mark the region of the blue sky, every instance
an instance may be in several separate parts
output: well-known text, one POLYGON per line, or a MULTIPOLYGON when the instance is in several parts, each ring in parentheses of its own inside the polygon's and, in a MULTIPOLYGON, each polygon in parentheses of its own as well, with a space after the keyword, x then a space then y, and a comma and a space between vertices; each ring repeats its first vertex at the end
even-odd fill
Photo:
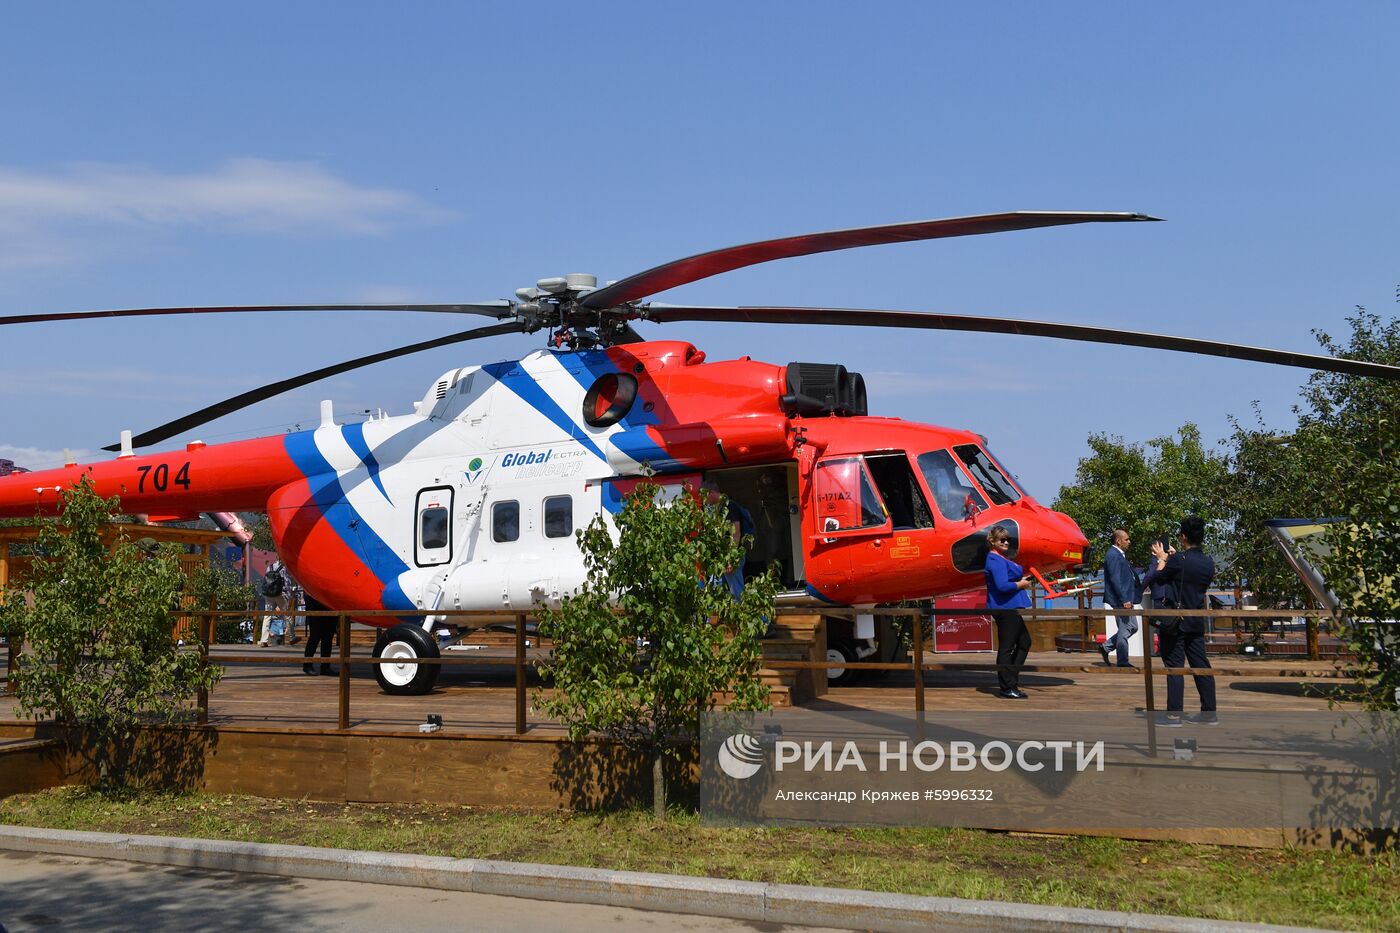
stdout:
MULTIPOLYGON (((1393 314, 1397 281, 1397 5, 1012 3, 390 4, 247 2, 225 7, 183 3, 6 5, 0 23, 0 313, 197 304, 482 300, 503 297, 541 277, 583 270, 608 280, 705 249, 806 231, 1017 209, 1144 211, 1168 223, 1072 227, 832 253, 741 270, 657 296, 673 303, 832 305, 1013 316, 1131 328, 1312 351, 1311 327, 1339 333, 1353 304, 1393 314)), ((1098 430, 1142 441, 1194 420, 1212 441, 1257 398, 1270 422, 1283 425, 1305 372, 1177 354, 1012 337, 731 325, 649 326, 647 336, 688 339, 718 358, 841 362, 866 374, 874 412, 981 431, 1037 497, 1050 501, 1098 430)), ((35 468, 152 426, 255 384, 475 324, 434 315, 283 315, 42 324, 0 331, 0 454, 35 468)), ((541 343, 526 336, 436 351, 334 378, 192 432, 210 442, 315 422, 319 398, 334 398, 339 412, 380 407, 401 414, 444 369, 517 356, 541 343)))

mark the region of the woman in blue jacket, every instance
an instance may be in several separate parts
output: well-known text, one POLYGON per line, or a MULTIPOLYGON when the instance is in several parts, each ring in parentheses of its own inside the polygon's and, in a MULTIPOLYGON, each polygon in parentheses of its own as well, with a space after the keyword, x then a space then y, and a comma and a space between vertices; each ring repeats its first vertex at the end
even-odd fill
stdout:
POLYGON ((997 628, 997 656, 999 696, 1008 699, 1027 699, 1018 686, 1019 668, 1024 662, 1030 650, 1031 638, 1019 610, 1032 606, 1028 593, 1032 583, 1024 578, 1024 569, 1004 556, 1010 546, 1010 534, 1003 525, 989 528, 987 536, 989 548, 985 568, 988 604, 997 628))

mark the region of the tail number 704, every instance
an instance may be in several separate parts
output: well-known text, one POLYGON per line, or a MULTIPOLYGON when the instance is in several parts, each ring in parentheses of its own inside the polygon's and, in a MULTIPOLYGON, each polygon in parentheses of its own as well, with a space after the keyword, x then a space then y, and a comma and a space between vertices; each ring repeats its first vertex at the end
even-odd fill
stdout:
POLYGON ((170 465, 163 463, 154 466, 150 465, 145 465, 137 467, 140 477, 138 484, 138 493, 145 493, 148 479, 154 491, 163 493, 172 484, 188 490, 190 486, 189 472, 190 462, 185 462, 176 473, 172 481, 169 474, 170 465))

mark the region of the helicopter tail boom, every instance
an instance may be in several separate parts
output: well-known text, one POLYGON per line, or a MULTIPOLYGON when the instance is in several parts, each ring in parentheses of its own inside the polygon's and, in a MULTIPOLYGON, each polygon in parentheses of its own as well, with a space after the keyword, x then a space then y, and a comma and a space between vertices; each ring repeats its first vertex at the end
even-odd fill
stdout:
POLYGON ((158 515, 182 515, 206 512, 263 511, 273 490, 303 476, 288 450, 286 437, 275 436, 210 446, 195 442, 182 450, 137 456, 127 456, 92 464, 73 464, 58 468, 0 477, 0 517, 23 518, 54 515, 61 511, 61 494, 86 478, 102 497, 119 496, 124 512, 158 515))

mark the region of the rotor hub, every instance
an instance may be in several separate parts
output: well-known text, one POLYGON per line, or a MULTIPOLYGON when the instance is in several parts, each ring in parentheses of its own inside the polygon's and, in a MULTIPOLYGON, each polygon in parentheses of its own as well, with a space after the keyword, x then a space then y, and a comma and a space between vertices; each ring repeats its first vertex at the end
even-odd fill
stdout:
POLYGON ((517 289, 515 294, 519 300, 514 306, 514 314, 530 333, 543 329, 551 330, 550 345, 556 348, 579 349, 608 346, 636 339, 628 324, 629 320, 639 316, 638 310, 631 305, 600 309, 587 307, 581 299, 597 289, 597 276, 584 273, 572 273, 567 275, 542 278, 534 286, 517 289))

